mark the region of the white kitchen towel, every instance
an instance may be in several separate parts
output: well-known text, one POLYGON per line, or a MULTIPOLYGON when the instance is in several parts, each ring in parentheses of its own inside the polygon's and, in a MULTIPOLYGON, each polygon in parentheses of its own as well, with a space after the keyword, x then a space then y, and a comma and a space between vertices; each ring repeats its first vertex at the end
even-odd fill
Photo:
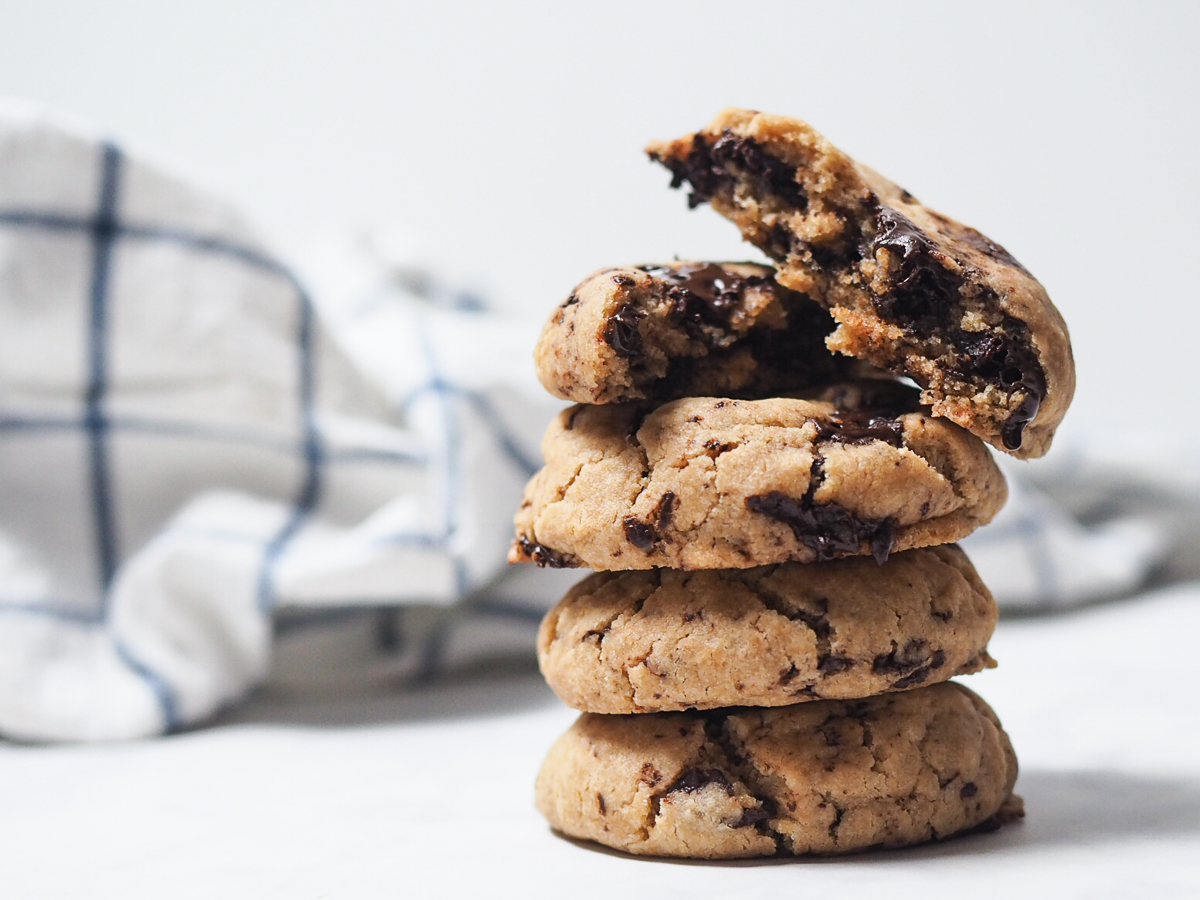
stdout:
MULTIPOLYGON (((260 243, 232 207, 86 130, 20 104, 0 105, 0 736, 35 740, 103 740, 152 735, 204 720, 263 681, 275 654, 307 662, 327 677, 428 677, 466 663, 484 664, 511 651, 530 658, 536 619, 576 574, 508 569, 505 558, 521 487, 538 463, 540 435, 557 405, 534 380, 529 355, 548 297, 528 321, 487 311, 473 293, 452 289, 384 241, 332 244, 309 265, 314 294, 260 243)), ((1141 515, 1084 523, 1015 478, 1013 501, 999 522, 969 545, 1002 602, 1026 608, 1067 605, 1127 590, 1141 582, 1165 545, 1162 522, 1141 515)))

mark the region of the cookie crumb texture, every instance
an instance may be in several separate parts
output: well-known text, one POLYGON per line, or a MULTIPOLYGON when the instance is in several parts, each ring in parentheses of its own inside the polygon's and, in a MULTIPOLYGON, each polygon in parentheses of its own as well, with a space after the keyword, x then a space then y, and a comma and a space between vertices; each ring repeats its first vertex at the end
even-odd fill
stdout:
POLYGON ((1020 800, 1012 795, 1018 765, 1010 743, 991 709, 971 691, 951 682, 858 701, 825 701, 771 709, 613 716, 583 714, 551 749, 536 782, 536 804, 555 830, 635 854, 713 859, 779 855, 836 854, 921 843, 971 831, 989 829, 1021 815, 1020 800))
POLYGON ((1074 367, 1067 327, 1039 282, 1004 249, 980 233, 924 206, 905 190, 849 158, 801 120, 733 109, 724 111, 708 128, 678 140, 652 144, 647 152, 672 172, 672 186, 689 185, 691 207, 707 202, 739 227, 744 237, 776 261, 780 283, 825 305, 840 325, 827 342, 834 349, 914 379, 924 390, 923 403, 999 448, 1023 458, 1044 455, 1074 392, 1074 367))
POLYGON ((853 558, 818 565, 789 564, 751 569, 681 572, 667 569, 593 574, 575 586, 544 619, 538 637, 538 657, 545 678, 565 704, 589 713, 624 714, 740 706, 778 706, 824 699, 854 699, 936 683, 994 665, 986 649, 997 619, 997 605, 963 552, 954 545, 898 553, 882 566, 869 559, 853 558))
POLYGON ((791 561, 812 562, 853 555, 872 555, 881 563, 892 551, 955 542, 991 519, 1007 497, 1004 479, 983 443, 948 421, 887 408, 904 388, 893 381, 831 386, 814 399, 780 398, 755 401, 690 397, 653 408, 638 404, 571 407, 557 417, 542 440, 546 465, 530 482, 515 520, 517 536, 509 560, 553 566, 587 566, 597 570, 745 568, 791 561))
POLYGON ((548 319, 534 354, 540 382, 555 396, 580 403, 596 404, 702 395, 758 397, 776 395, 853 376, 864 364, 829 351, 824 342, 836 325, 827 311, 808 297, 780 286, 771 267, 745 263, 676 262, 603 269, 582 282, 548 319))

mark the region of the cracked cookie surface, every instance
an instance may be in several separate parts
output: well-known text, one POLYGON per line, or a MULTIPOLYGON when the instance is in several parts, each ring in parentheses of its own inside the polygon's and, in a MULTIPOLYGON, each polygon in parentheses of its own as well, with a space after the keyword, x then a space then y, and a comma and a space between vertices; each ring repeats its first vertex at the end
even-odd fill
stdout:
POLYGON ((667 569, 593 574, 575 586, 544 619, 538 635, 538 660, 547 682, 567 705, 591 713, 621 714, 739 706, 778 706, 819 699, 855 699, 934 683, 994 665, 986 650, 997 619, 997 605, 963 552, 953 545, 895 553, 884 565, 859 557, 817 565, 789 564, 748 569, 683 572, 667 569))
POLYGON ((509 561, 610 570, 667 567, 682 569, 745 568, 791 561, 812 562, 854 555, 873 555, 882 562, 890 552, 957 541, 991 519, 1007 497, 1004 479, 983 443, 951 422, 902 409, 912 408, 911 390, 891 380, 832 385, 807 399, 787 398, 747 401, 713 398, 684 398, 655 408, 641 404, 572 407, 561 412, 543 439, 544 468, 530 480, 515 520, 517 537, 509 561))
POLYGON ((551 749, 536 782, 537 808, 561 833, 636 854, 714 859, 777 855, 834 854, 914 844, 996 826, 1021 815, 1021 801, 1011 793, 1018 773, 1015 754, 994 713, 980 698, 962 686, 950 682, 856 701, 823 701, 769 709, 746 709, 617 716, 584 713, 551 749))
POLYGON ((786 289, 775 280, 773 268, 749 263, 676 262, 604 269, 584 280, 547 320, 534 353, 540 382, 555 396, 581 403, 598 404, 648 399, 664 400, 688 396, 770 396, 853 376, 862 363, 828 351, 824 341, 836 325, 828 312, 805 295, 786 289))
POLYGON ((724 110, 708 128, 675 141, 651 144, 648 154, 671 170, 675 187, 690 184, 689 206, 707 202, 739 227, 744 237, 774 259, 782 285, 807 294, 830 310, 839 324, 828 346, 916 380, 936 416, 946 416, 999 448, 1024 458, 1044 455, 1074 392, 1074 367, 1067 328, 1040 283, 1004 249, 980 233, 924 206, 906 191, 842 153, 803 121, 742 110, 724 110))

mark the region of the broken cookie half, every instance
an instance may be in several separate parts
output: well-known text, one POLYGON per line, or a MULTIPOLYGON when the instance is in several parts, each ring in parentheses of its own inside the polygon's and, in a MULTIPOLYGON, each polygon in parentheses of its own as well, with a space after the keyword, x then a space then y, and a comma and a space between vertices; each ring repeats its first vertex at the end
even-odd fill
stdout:
POLYGON ((909 193, 841 152, 803 121, 733 108, 722 113, 706 129, 674 141, 651 144, 647 152, 673 172, 672 187, 690 186, 689 205, 707 202, 737 225, 745 238, 776 262, 778 283, 829 308, 838 325, 827 341, 828 347, 915 380, 934 415, 947 417, 997 447, 1023 459, 1045 454, 1074 394, 1074 367, 1067 327, 1039 282, 1004 249, 977 231, 925 207, 909 193))
POLYGON ((540 381, 553 395, 579 403, 600 404, 638 400, 669 400, 700 395, 756 398, 781 394, 868 373, 868 364, 829 352, 824 343, 836 324, 827 311, 807 296, 781 286, 772 267, 748 263, 679 261, 602 269, 587 278, 555 309, 544 327, 534 355, 540 381))

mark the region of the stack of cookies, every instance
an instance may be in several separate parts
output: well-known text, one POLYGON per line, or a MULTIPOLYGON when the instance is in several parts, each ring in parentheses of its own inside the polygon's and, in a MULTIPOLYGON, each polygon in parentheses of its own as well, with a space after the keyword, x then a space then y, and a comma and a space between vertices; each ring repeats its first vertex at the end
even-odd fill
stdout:
POLYGON ((1005 482, 985 443, 1022 458, 1044 454, 1073 394, 1073 368, 1067 329, 1039 283, 997 243, 921 205, 912 195, 847 157, 801 121, 731 109, 702 132, 649 148, 696 205, 708 202, 776 264, 677 262, 605 269, 585 280, 548 321, 535 354, 543 385, 577 405, 562 411, 544 439, 545 467, 531 480, 517 518, 512 560, 595 569, 546 616, 538 639, 542 671, 561 699, 585 713, 551 750, 537 782, 537 805, 558 831, 634 853, 705 858, 841 852, 918 843, 991 826, 1020 815, 1014 752, 994 713, 977 695, 948 679, 994 665, 986 649, 998 615, 992 597, 955 541, 989 521, 1005 501, 1005 482))

